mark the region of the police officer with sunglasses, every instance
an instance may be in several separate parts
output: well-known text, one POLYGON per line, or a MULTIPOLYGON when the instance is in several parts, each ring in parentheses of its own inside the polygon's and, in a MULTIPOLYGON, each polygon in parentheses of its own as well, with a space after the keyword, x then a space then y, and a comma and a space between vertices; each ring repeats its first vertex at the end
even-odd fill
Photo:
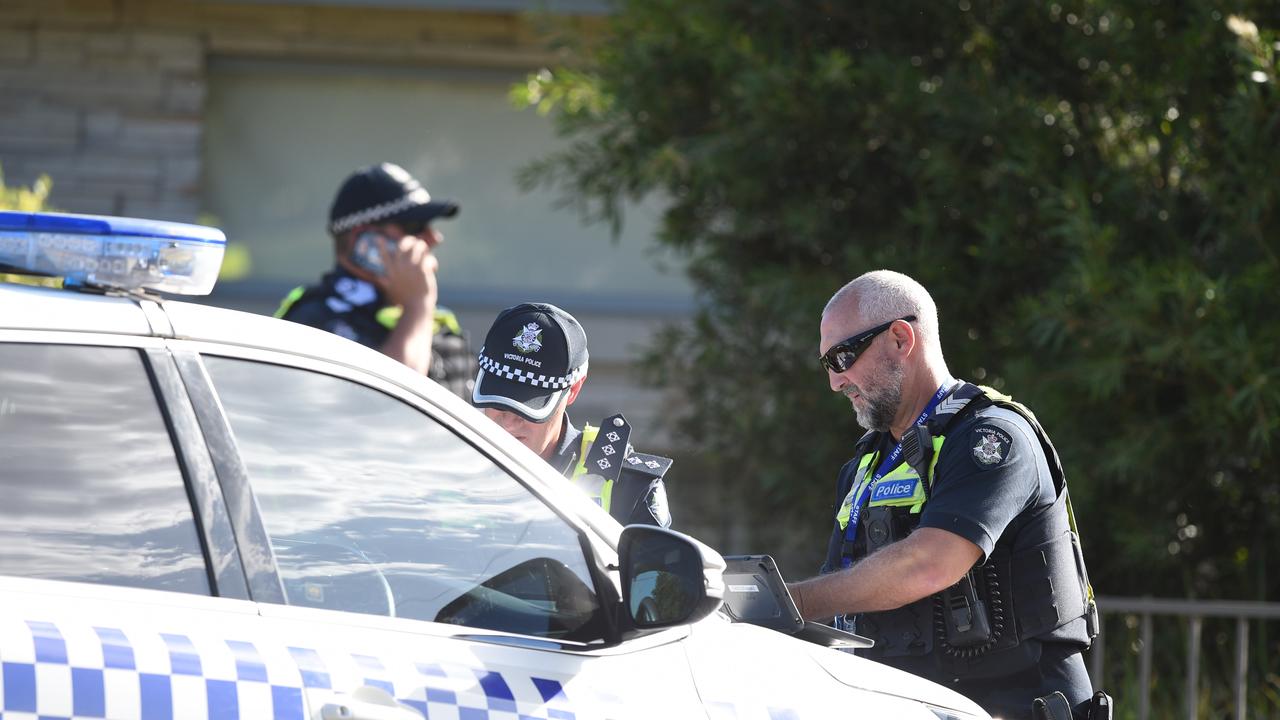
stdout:
POLYGON ((445 238, 432 224, 435 220, 455 217, 459 208, 454 201, 434 199, 418 181, 397 164, 383 163, 356 170, 345 179, 332 202, 328 229, 334 241, 335 267, 315 285, 293 289, 274 315, 328 331, 373 348, 432 378, 463 398, 469 398, 476 373, 475 357, 453 312, 437 304, 437 260, 434 251, 445 238))
POLYGON ((836 292, 822 312, 819 356, 832 390, 847 397, 859 424, 868 430, 838 475, 830 538, 822 575, 789 586, 805 619, 826 619, 875 640, 875 647, 858 653, 959 690, 999 717, 1029 717, 1034 703, 1087 717, 1110 700, 1093 692, 1081 655, 1097 632, 1097 611, 1087 577, 1061 463, 1048 436, 1028 408, 993 390, 952 378, 939 341, 937 308, 927 290, 907 275, 883 270, 861 275, 836 292))

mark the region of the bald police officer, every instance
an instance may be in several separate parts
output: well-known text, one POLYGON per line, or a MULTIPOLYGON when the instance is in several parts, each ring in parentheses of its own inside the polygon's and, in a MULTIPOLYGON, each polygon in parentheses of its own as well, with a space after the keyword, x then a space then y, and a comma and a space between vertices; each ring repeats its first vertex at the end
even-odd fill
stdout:
POLYGON ((820 323, 820 353, 832 390, 847 397, 860 425, 868 429, 839 475, 834 524, 823 575, 789 586, 802 614, 809 619, 850 616, 857 632, 876 640, 875 648, 860 653, 956 689, 1000 717, 1028 717, 1035 700, 1059 690, 1079 713, 1090 703, 1092 689, 1081 655, 1097 632, 1097 612, 1086 576, 1061 465, 1051 442, 1031 412, 1006 396, 951 378, 940 347, 936 304, 922 285, 899 272, 878 271, 862 275, 839 290, 826 305, 820 323))

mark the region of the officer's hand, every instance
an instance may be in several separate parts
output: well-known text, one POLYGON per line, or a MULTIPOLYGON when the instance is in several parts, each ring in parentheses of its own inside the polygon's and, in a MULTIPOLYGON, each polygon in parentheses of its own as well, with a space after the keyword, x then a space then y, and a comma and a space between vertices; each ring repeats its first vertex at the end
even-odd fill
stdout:
POLYGON ((382 248, 382 256, 385 272, 381 280, 382 288, 392 303, 407 308, 435 307, 436 302, 438 261, 426 242, 414 236, 406 236, 396 240, 387 239, 382 248))

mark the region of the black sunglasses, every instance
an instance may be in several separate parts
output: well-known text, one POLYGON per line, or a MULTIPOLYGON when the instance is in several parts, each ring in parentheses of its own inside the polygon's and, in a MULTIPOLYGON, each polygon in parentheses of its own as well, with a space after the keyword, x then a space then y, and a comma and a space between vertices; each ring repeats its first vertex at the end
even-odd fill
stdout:
POLYGON ((420 237, 429 225, 426 221, 416 220, 406 220, 404 221, 396 221, 400 226, 406 235, 416 236, 420 237))
POLYGON ((876 336, 891 327, 893 323, 899 321, 911 322, 916 320, 916 316, 909 315, 897 319, 891 320, 850 337, 834 345, 820 356, 819 360, 826 369, 834 373, 842 373, 852 367, 859 357, 869 346, 876 336))

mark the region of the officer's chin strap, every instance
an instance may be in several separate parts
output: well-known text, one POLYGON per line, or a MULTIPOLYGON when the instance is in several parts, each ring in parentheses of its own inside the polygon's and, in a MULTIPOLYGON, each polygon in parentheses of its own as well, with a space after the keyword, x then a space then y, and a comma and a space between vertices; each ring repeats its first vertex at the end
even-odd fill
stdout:
POLYGON ((1073 710, 1063 693, 1056 692, 1034 700, 1032 704, 1032 720, 1112 720, 1112 697, 1098 689, 1091 699, 1080 704, 1073 710))

